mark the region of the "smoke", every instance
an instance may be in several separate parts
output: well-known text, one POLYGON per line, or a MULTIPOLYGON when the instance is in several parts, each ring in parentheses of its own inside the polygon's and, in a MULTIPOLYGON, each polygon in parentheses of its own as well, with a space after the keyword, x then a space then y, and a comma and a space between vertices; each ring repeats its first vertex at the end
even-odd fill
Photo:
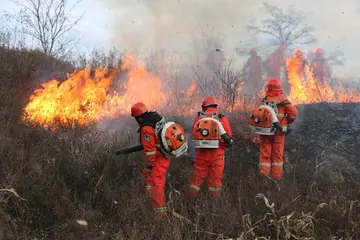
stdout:
POLYGON ((104 2, 118 17, 113 30, 113 38, 117 46, 123 49, 140 51, 145 54, 165 48, 175 54, 179 54, 192 58, 201 51, 199 44, 206 48, 214 48, 216 44, 224 51, 232 53, 239 43, 247 37, 246 25, 250 17, 253 17, 255 11, 259 6, 256 1, 246 0, 241 1, 235 0, 175 0, 171 1, 167 0, 137 0, 105 0, 104 2), (232 37, 226 40, 227 36, 232 37))

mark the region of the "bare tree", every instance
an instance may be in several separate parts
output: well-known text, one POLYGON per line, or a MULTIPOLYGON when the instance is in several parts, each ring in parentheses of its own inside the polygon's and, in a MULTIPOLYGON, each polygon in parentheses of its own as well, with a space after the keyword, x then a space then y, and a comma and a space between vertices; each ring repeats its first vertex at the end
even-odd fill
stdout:
POLYGON ((259 35, 266 35, 272 37, 269 41, 269 45, 276 45, 285 44, 288 48, 292 48, 295 44, 308 44, 316 42, 316 39, 313 35, 313 27, 312 27, 306 23, 306 18, 302 12, 291 8, 285 10, 267 3, 264 3, 263 8, 263 12, 264 10, 267 14, 269 16, 262 20, 260 24, 250 24, 247 29, 254 34, 259 35))
POLYGON ((11 17, 16 21, 22 25, 24 34, 34 38, 44 53, 55 56, 65 55, 71 49, 70 45, 74 43, 77 39, 73 31, 83 17, 83 13, 79 16, 73 17, 71 15, 74 9, 82 0, 78 0, 73 4, 71 5, 69 0, 10 0, 19 7, 20 10, 14 15, 11 17))
POLYGON ((222 67, 211 74, 202 75, 200 67, 197 69, 193 67, 193 70, 196 77, 196 81, 199 92, 202 96, 214 96, 220 100, 228 110, 234 110, 235 105, 237 100, 240 96, 240 87, 244 80, 242 79, 241 74, 241 70, 234 67, 234 59, 233 55, 230 59, 226 60, 222 67))
POLYGON ((233 57, 228 60, 220 70, 216 71, 216 76, 221 83, 222 89, 222 98, 227 106, 230 108, 228 109, 233 111, 236 103, 237 98, 239 97, 240 91, 240 87, 244 80, 242 79, 241 75, 242 71, 239 69, 234 68, 233 65, 234 58, 233 57))

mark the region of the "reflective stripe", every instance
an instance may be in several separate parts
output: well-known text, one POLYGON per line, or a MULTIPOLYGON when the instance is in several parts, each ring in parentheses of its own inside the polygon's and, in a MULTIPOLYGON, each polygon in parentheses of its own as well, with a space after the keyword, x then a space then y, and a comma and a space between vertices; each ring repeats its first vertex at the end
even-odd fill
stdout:
POLYGON ((282 117, 286 116, 284 115, 286 114, 277 113, 277 116, 282 117))
POLYGON ((167 211, 167 207, 158 207, 160 208, 155 208, 153 209, 155 213, 156 212, 166 212, 167 211))
POLYGON ((190 184, 189 183, 189 187, 194 189, 198 191, 200 190, 200 187, 190 184))
POLYGON ((213 192, 220 192, 222 188, 220 187, 221 188, 217 188, 209 187, 209 190, 213 192))
POLYGON ((269 167, 272 166, 268 163, 260 162, 259 165, 261 166, 265 166, 269 167))
POLYGON ((297 117, 295 116, 289 115, 290 118, 295 119, 297 117))
POLYGON ((148 156, 156 155, 156 151, 151 151, 153 152, 146 152, 144 153, 148 156))
POLYGON ((270 165, 275 166, 283 166, 283 163, 273 163, 270 165))
POLYGON ((148 190, 150 190, 152 187, 153 186, 147 185, 146 188, 148 190))

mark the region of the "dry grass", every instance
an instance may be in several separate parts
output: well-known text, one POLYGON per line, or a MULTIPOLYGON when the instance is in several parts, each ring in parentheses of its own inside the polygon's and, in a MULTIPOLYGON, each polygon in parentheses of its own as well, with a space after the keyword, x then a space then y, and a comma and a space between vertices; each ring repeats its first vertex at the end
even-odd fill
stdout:
MULTIPOLYGON (((195 202, 184 198, 183 193, 192 166, 191 159, 186 157, 173 160, 169 171, 166 192, 170 209, 174 212, 174 216, 170 221, 154 223, 150 203, 138 181, 139 173, 145 163, 141 153, 116 158, 110 153, 117 147, 134 143, 135 137, 133 129, 127 129, 111 137, 92 128, 84 129, 64 129, 53 134, 37 128, 29 128, 17 123, 21 108, 25 103, 32 86, 37 86, 38 82, 33 82, 41 71, 55 72, 59 69, 72 68, 69 64, 59 62, 35 52, 17 51, 0 49, 1 110, 0 155, 0 239, 69 239, 239 239, 243 240, 258 239, 360 239, 360 220, 359 189, 342 189, 343 185, 330 184, 321 178, 316 183, 312 177, 313 167, 302 153, 300 149, 289 157, 296 170, 287 174, 286 181, 277 183, 258 175, 256 166, 258 154, 257 145, 250 141, 237 139, 237 144, 234 149, 230 150, 226 159, 223 197, 216 201, 207 196, 206 187, 195 202)), ((237 118, 232 123, 237 133, 244 129, 237 118)))

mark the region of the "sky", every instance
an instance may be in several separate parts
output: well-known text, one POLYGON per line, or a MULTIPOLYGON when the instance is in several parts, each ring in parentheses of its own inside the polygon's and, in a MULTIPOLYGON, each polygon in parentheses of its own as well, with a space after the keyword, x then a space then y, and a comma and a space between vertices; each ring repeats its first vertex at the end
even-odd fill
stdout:
MULTIPOLYGON (((186 59, 192 58, 197 48, 192 39, 202 39, 206 34, 218 35, 224 38, 221 47, 229 57, 234 53, 234 49, 251 38, 245 27, 248 22, 261 19, 265 14, 261 12, 260 7, 263 1, 255 0, 84 0, 75 10, 74 14, 80 14, 85 11, 84 19, 80 22, 79 29, 82 39, 78 51, 90 51, 94 48, 109 49, 114 46, 122 50, 136 50, 144 53, 165 48, 171 54, 182 56, 186 59)), ((335 68, 336 75, 347 76, 360 76, 360 23, 360 0, 333 1, 323 0, 269 0, 268 3, 284 8, 292 5, 296 8, 306 13, 308 23, 315 27, 315 35, 318 39, 318 43, 308 46, 299 46, 304 50, 313 50, 317 47, 322 47, 326 51, 342 50, 346 59, 345 66, 335 68)), ((8 2, 0 5, 0 10, 11 11, 14 6, 8 2)), ((254 41, 255 48, 259 42, 254 41)))

